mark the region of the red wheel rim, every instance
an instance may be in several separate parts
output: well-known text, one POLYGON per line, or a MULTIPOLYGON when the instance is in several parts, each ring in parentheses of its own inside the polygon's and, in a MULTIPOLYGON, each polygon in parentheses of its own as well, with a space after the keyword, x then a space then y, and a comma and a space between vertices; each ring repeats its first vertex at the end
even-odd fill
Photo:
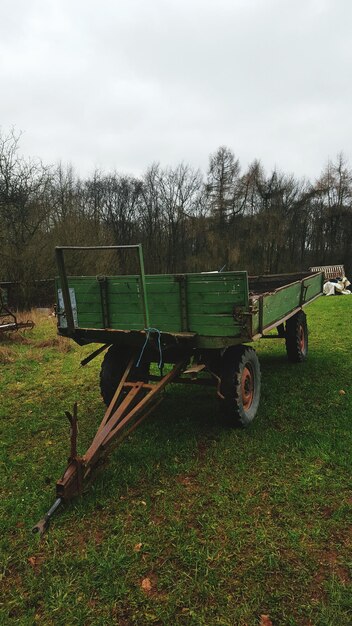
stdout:
POLYGON ((248 365, 246 365, 243 370, 241 380, 241 386, 242 402, 244 410, 247 411, 250 407, 253 401, 254 393, 254 378, 252 368, 248 365))
POLYGON ((305 340, 305 331, 303 326, 301 325, 300 324, 299 331, 299 345, 301 352, 305 352, 306 341, 305 340))

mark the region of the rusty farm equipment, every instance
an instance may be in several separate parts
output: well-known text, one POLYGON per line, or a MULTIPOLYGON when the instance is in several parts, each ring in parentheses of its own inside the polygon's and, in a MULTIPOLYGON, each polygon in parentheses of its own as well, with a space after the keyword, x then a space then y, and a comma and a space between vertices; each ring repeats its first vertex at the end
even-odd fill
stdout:
POLYGON ((0 334, 2 333, 15 332, 19 330, 28 329, 32 329, 34 326, 34 322, 30 320, 23 322, 18 321, 17 316, 9 309, 5 300, 5 293, 0 287, 0 334))

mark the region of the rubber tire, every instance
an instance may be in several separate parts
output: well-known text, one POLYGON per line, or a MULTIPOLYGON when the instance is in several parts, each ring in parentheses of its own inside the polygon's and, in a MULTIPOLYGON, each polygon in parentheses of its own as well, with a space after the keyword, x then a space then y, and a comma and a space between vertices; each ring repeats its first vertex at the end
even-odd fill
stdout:
POLYGON ((285 340, 287 355, 290 362, 297 363, 303 362, 307 358, 308 352, 308 330, 306 314, 302 311, 300 311, 286 321, 286 327, 285 340), (302 337, 301 333, 303 333, 304 347, 302 347, 302 337))
MULTIPOLYGON (((106 406, 109 405, 131 357, 131 352, 118 346, 110 346, 103 359, 100 372, 100 385, 101 395, 106 406)), ((149 378, 149 372, 150 362, 142 361, 139 367, 133 366, 126 380, 133 381, 141 380, 148 383, 149 378)))
POLYGON ((221 412, 226 422, 234 426, 244 427, 251 423, 255 417, 259 406, 260 396, 261 376, 259 360, 254 349, 245 345, 241 345, 228 349, 223 356, 223 368, 220 387, 220 393, 225 397, 221 401, 221 412), (245 368, 250 369, 253 383, 253 397, 249 407, 245 408, 243 400, 242 389, 242 379, 245 368))

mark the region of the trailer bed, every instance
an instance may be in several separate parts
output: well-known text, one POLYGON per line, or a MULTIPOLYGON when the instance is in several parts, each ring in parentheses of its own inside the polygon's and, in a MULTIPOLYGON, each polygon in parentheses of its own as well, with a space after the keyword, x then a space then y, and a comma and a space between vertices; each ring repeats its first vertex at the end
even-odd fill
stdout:
POLYGON ((60 334, 70 336, 79 343, 102 342, 142 343, 147 325, 166 335, 178 337, 180 341, 192 341, 195 347, 212 348, 253 341, 264 335, 266 331, 280 324, 321 294, 323 285, 323 274, 306 272, 298 274, 268 275, 248 277, 246 270, 233 272, 160 275, 144 275, 144 286, 140 275, 106 276, 78 276, 66 277, 63 273, 56 281, 58 297, 58 326, 60 334), (72 317, 70 325, 65 310, 64 293, 69 294, 72 317))

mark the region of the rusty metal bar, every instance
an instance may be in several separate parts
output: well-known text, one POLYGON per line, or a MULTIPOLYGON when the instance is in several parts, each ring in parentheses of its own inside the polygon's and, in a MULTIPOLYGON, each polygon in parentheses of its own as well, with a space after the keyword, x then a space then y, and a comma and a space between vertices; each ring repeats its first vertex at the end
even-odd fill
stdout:
POLYGON ((80 362, 80 365, 83 367, 93 360, 96 357, 108 348, 111 344, 105 344, 99 348, 92 353, 80 362))
POLYGON ((106 411, 102 421, 98 429, 97 434, 102 430, 107 422, 111 415, 111 407, 115 407, 117 401, 120 395, 123 386, 129 374, 131 369, 134 362, 134 357, 132 357, 129 362, 122 377, 109 406, 106 411))
POLYGON ((0 318, 3 322, 0 322, 0 332, 8 332, 17 331, 21 329, 25 329, 29 328, 32 329, 35 325, 33 321, 29 320, 25 322, 18 322, 16 316, 8 307, 4 302, 3 291, 0 287, 0 318))
POLYGON ((131 389, 126 397, 114 412, 114 408, 116 401, 112 400, 107 412, 113 411, 110 417, 108 417, 102 430, 97 432, 96 436, 87 452, 84 456, 84 461, 87 465, 93 462, 99 450, 100 446, 106 447, 109 442, 126 424, 127 422, 136 417, 146 407, 147 407, 154 398, 156 394, 160 392, 172 379, 176 377, 185 365, 185 361, 183 360, 176 364, 170 372, 164 376, 162 380, 150 389, 147 385, 148 392, 124 417, 124 413, 136 396, 143 388, 145 383, 137 382, 131 389))
POLYGON ((58 266, 62 289, 65 311, 69 311, 69 318, 66 313, 68 328, 74 330, 74 325, 72 309, 69 294, 68 282, 65 268, 63 252, 70 250, 81 250, 85 251, 92 250, 108 250, 131 249, 137 250, 139 266, 139 277, 141 288, 141 294, 145 327, 149 327, 149 314, 147 294, 145 274, 143 253, 142 244, 131 244, 129 245, 101 246, 58 246, 55 248, 57 264, 58 266))
POLYGON ((66 500, 82 492, 84 479, 88 476, 102 458, 114 447, 113 442, 119 439, 119 441, 135 429, 161 400, 157 395, 163 390, 166 385, 178 377, 188 360, 183 360, 175 364, 174 368, 163 377, 159 382, 154 385, 140 381, 126 381, 135 359, 133 356, 129 363, 93 440, 85 455, 81 457, 77 455, 76 445, 77 439, 77 408, 75 404, 73 414, 66 412, 71 425, 71 451, 68 465, 61 479, 57 481, 56 488, 57 497, 66 500), (128 392, 119 405, 118 403, 124 390, 128 392), (130 424, 130 428, 125 428, 130 424))
POLYGON ((97 276, 98 284, 99 282, 100 296, 101 302, 102 316, 104 328, 109 328, 110 323, 109 318, 109 309, 107 293, 107 280, 106 276, 97 276))
POLYGON ((6 323, 4 324, 0 324, 0 332, 14 331, 17 330, 18 327, 16 323, 6 323))
POLYGON ((142 290, 142 299, 143 303, 144 315, 145 327, 147 328, 150 326, 149 313, 147 297, 146 281, 145 276, 144 263, 142 247, 142 244, 138 244, 138 253, 140 272, 140 279, 142 290))

